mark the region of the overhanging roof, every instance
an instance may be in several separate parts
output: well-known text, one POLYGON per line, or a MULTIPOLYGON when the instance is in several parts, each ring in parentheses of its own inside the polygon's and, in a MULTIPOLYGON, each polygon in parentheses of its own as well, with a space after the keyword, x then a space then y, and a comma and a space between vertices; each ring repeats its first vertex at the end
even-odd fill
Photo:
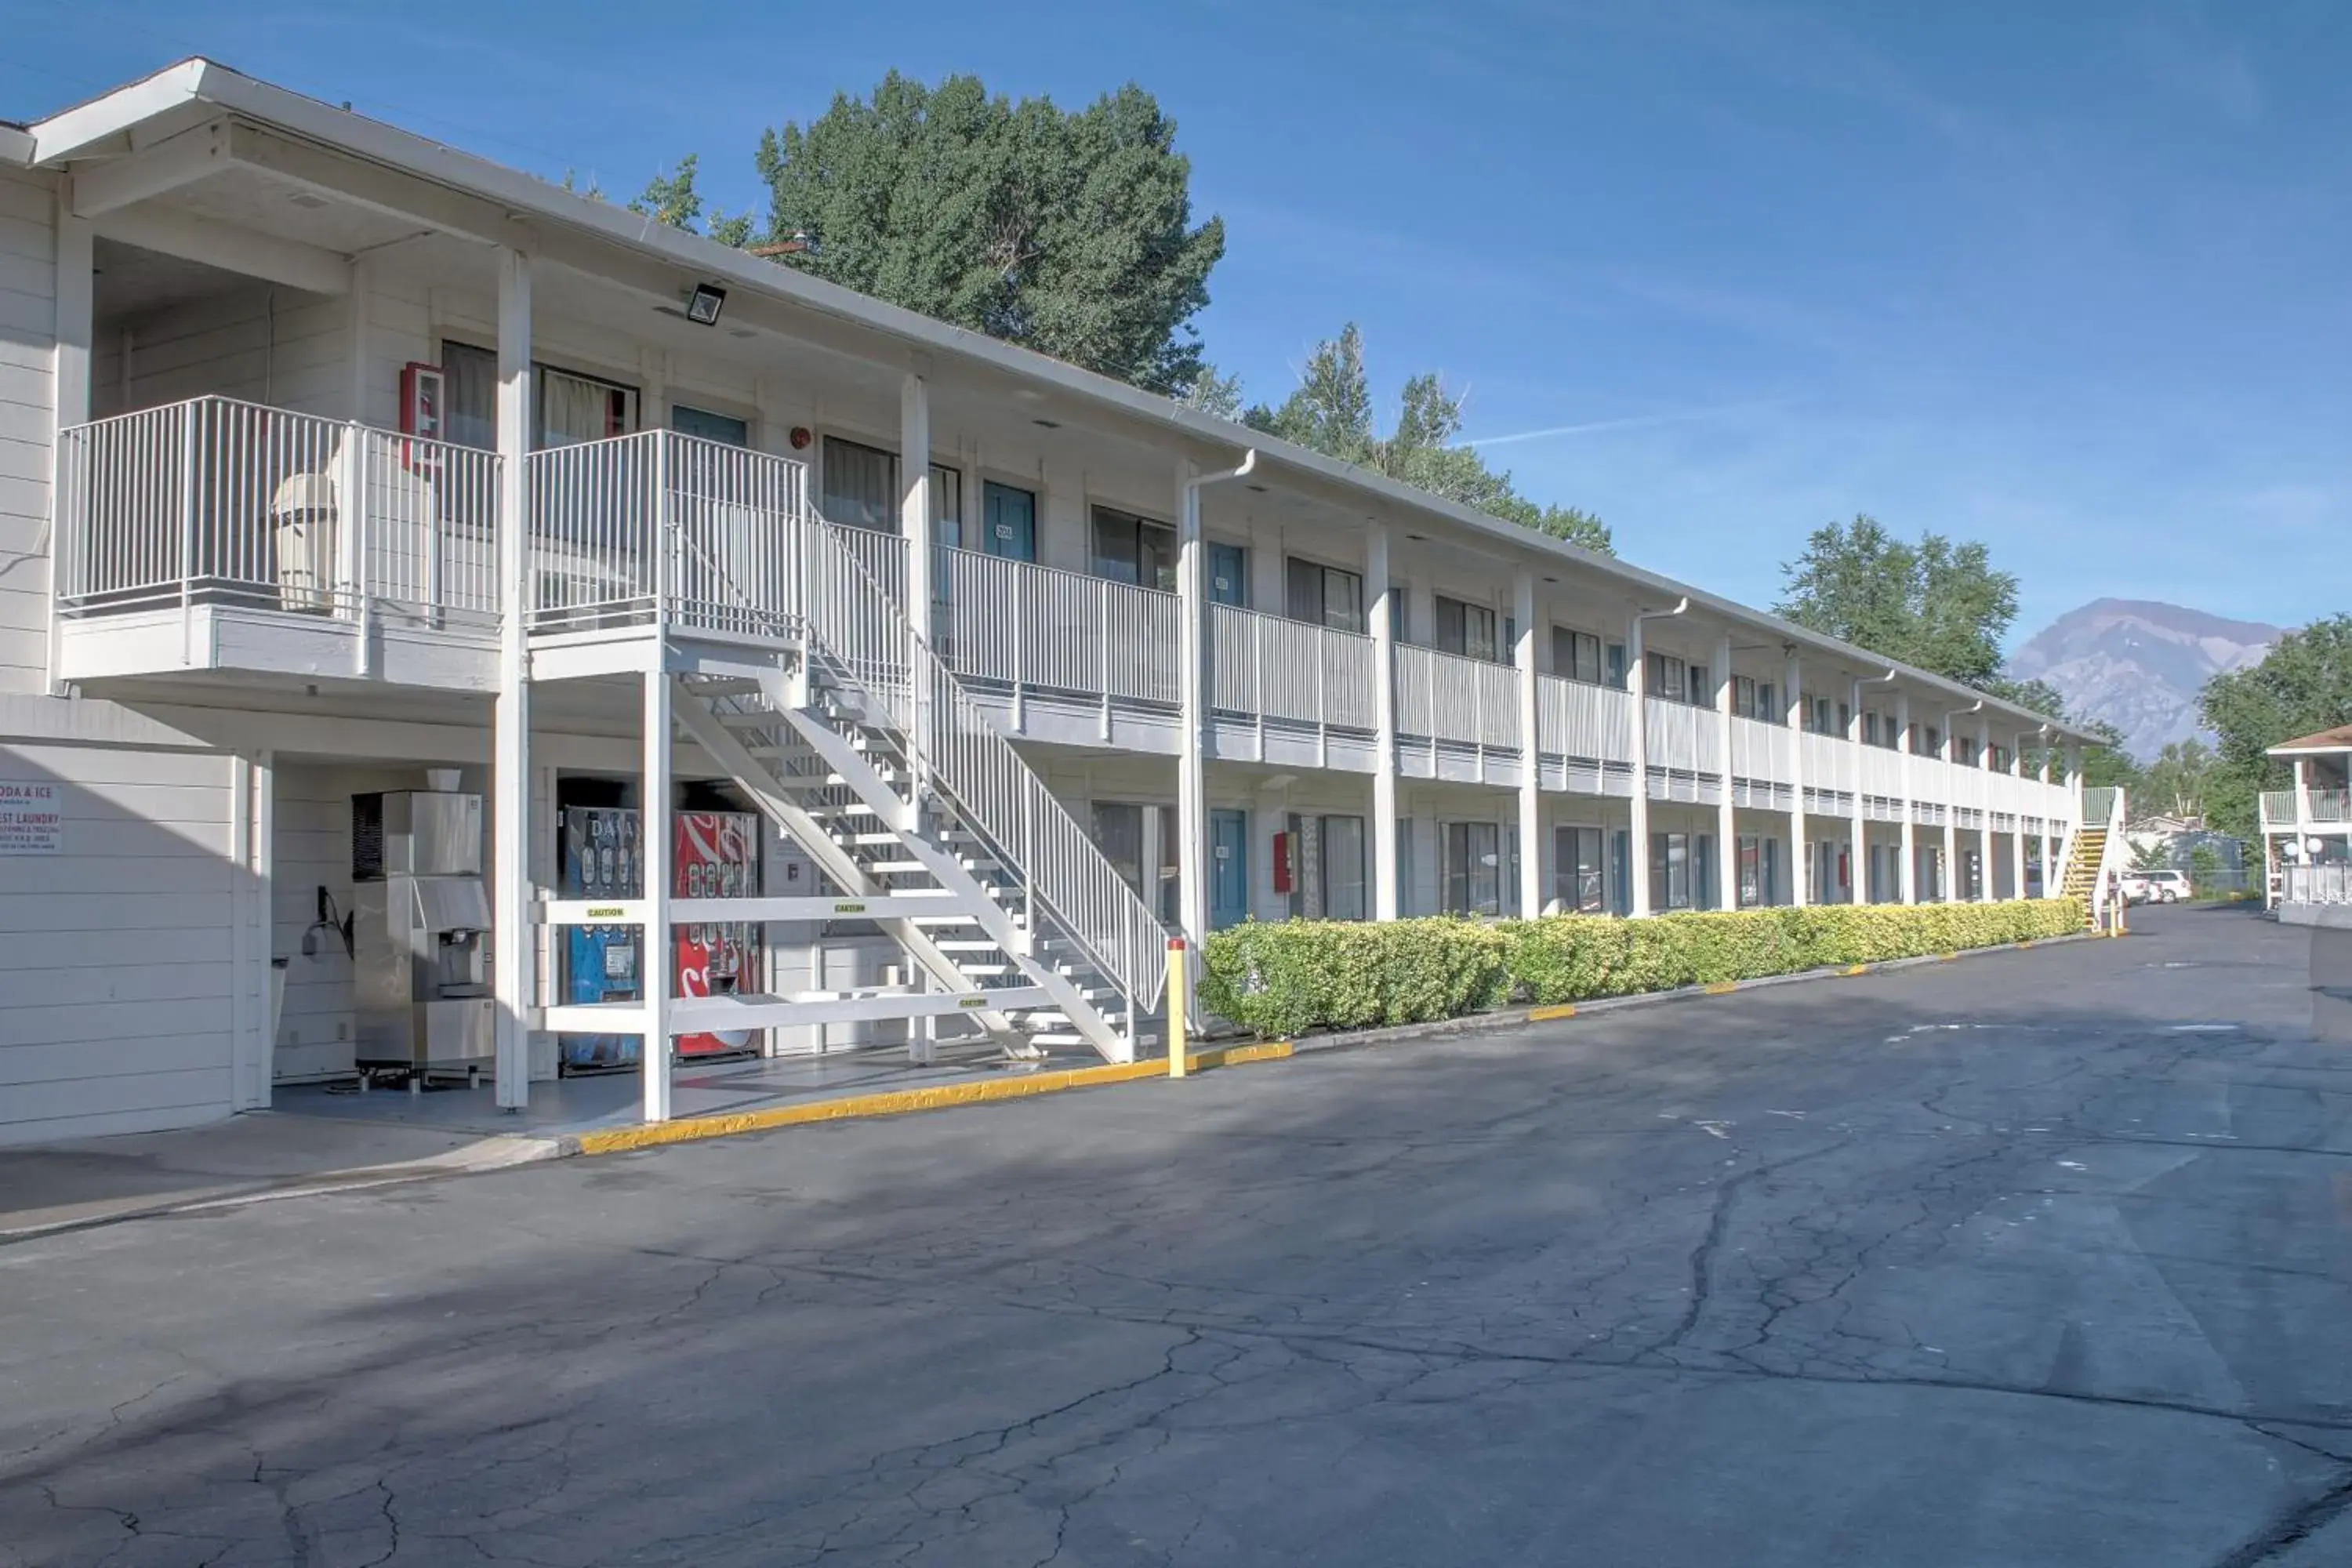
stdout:
POLYGON ((1882 672, 1950 697, 1955 711, 1979 709, 2024 730, 2045 729, 2053 740, 2092 741, 2097 738, 1938 675, 1904 665, 1715 594, 1580 548, 1063 362, 878 300, 464 152, 196 58, 31 124, 19 141, 0 131, 0 155, 27 165, 61 168, 159 146, 219 111, 495 205, 514 221, 513 241, 528 246, 532 226, 554 226, 672 266, 684 276, 715 280, 845 324, 875 339, 877 356, 953 361, 1019 379, 1117 424, 1155 431, 1209 464, 1222 464, 1252 448, 1308 495, 1370 520, 1433 519, 1475 537, 1485 549, 1511 559, 1561 560, 1653 599, 1661 609, 1685 599, 1693 609, 1763 632, 1798 649, 1832 656, 1851 668, 1882 672))
POLYGON ((2352 724, 2347 724, 2283 742, 2268 749, 2268 754, 2280 755, 2301 753, 2327 753, 2352 751, 2352 724))

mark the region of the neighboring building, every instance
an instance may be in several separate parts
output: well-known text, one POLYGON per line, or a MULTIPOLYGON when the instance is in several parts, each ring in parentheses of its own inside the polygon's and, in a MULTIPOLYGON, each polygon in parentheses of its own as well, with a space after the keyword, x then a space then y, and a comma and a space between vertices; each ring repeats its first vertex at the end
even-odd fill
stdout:
MULTIPOLYGON (((775 1051, 858 1043, 910 1016, 1130 1056, 1160 1001, 1165 938, 1255 919, 1664 910, 2010 896, 2057 864, 2081 810, 2046 757, 2084 737, 1976 691, 1085 372, 892 307, 198 59, 0 137, 0 1142, 176 1125, 270 1103, 273 1083, 348 1072, 376 1037, 349 956, 412 915, 431 933, 417 973, 488 973, 489 1036, 429 1048, 482 1063, 509 1107, 559 1068, 553 1034, 762 1040, 775 1051), (485 852, 486 899, 386 905, 380 874, 397 826, 361 797, 422 787, 425 767, 490 805, 465 853, 485 852), (745 957, 739 999, 588 1001, 559 987, 576 932, 673 929, 745 957), (670 827, 623 844, 622 880, 568 889, 565 815, 645 803, 761 813, 766 895, 729 906, 751 873, 701 859, 670 827)), ((645 1113, 668 1113, 667 1055, 655 1052, 645 1113)))
POLYGON ((2269 902, 2282 919, 2299 923, 2352 925, 2352 725, 2344 725, 2270 747, 2269 755, 2287 761, 2294 769, 2294 788, 2263 793, 2260 809, 2269 902))

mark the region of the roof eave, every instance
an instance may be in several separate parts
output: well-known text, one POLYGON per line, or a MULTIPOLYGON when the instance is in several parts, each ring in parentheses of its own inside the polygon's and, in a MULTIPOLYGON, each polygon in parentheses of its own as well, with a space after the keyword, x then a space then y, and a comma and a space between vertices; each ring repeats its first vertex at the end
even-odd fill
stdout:
POLYGON ((1910 667, 1622 560, 1588 551, 1079 367, 869 297, 437 142, 198 58, 186 60, 33 125, 36 163, 65 161, 129 132, 142 121, 197 100, 362 157, 620 244, 648 249, 679 266, 894 338, 925 353, 954 356, 1006 374, 1045 383, 1064 393, 1220 450, 1250 450, 1322 483, 1468 531, 1513 555, 1558 560, 1666 600, 1688 598, 1693 607, 1861 668, 1876 669, 1955 699, 1955 712, 1981 700, 1987 712, 2056 741, 2095 742, 2096 737, 1937 675, 1910 667))

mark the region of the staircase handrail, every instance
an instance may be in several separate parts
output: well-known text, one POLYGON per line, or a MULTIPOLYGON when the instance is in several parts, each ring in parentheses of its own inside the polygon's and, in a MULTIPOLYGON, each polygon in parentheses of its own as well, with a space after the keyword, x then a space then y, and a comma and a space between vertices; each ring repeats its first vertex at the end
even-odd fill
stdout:
POLYGON ((800 568, 788 578, 802 631, 814 653, 869 700, 884 702, 903 731, 914 738, 915 766, 1028 882, 1030 891, 1089 959, 1145 1012, 1157 1006, 1165 981, 1165 929, 907 618, 899 605, 821 518, 803 515, 793 521, 800 568))

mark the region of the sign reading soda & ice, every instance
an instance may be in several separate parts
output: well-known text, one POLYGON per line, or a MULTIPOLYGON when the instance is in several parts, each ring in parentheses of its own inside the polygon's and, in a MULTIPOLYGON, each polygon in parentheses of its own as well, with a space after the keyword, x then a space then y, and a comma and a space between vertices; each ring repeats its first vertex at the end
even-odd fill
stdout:
POLYGON ((0 780, 0 856, 53 855, 59 852, 61 842, 61 816, 56 784, 48 782, 0 780))

